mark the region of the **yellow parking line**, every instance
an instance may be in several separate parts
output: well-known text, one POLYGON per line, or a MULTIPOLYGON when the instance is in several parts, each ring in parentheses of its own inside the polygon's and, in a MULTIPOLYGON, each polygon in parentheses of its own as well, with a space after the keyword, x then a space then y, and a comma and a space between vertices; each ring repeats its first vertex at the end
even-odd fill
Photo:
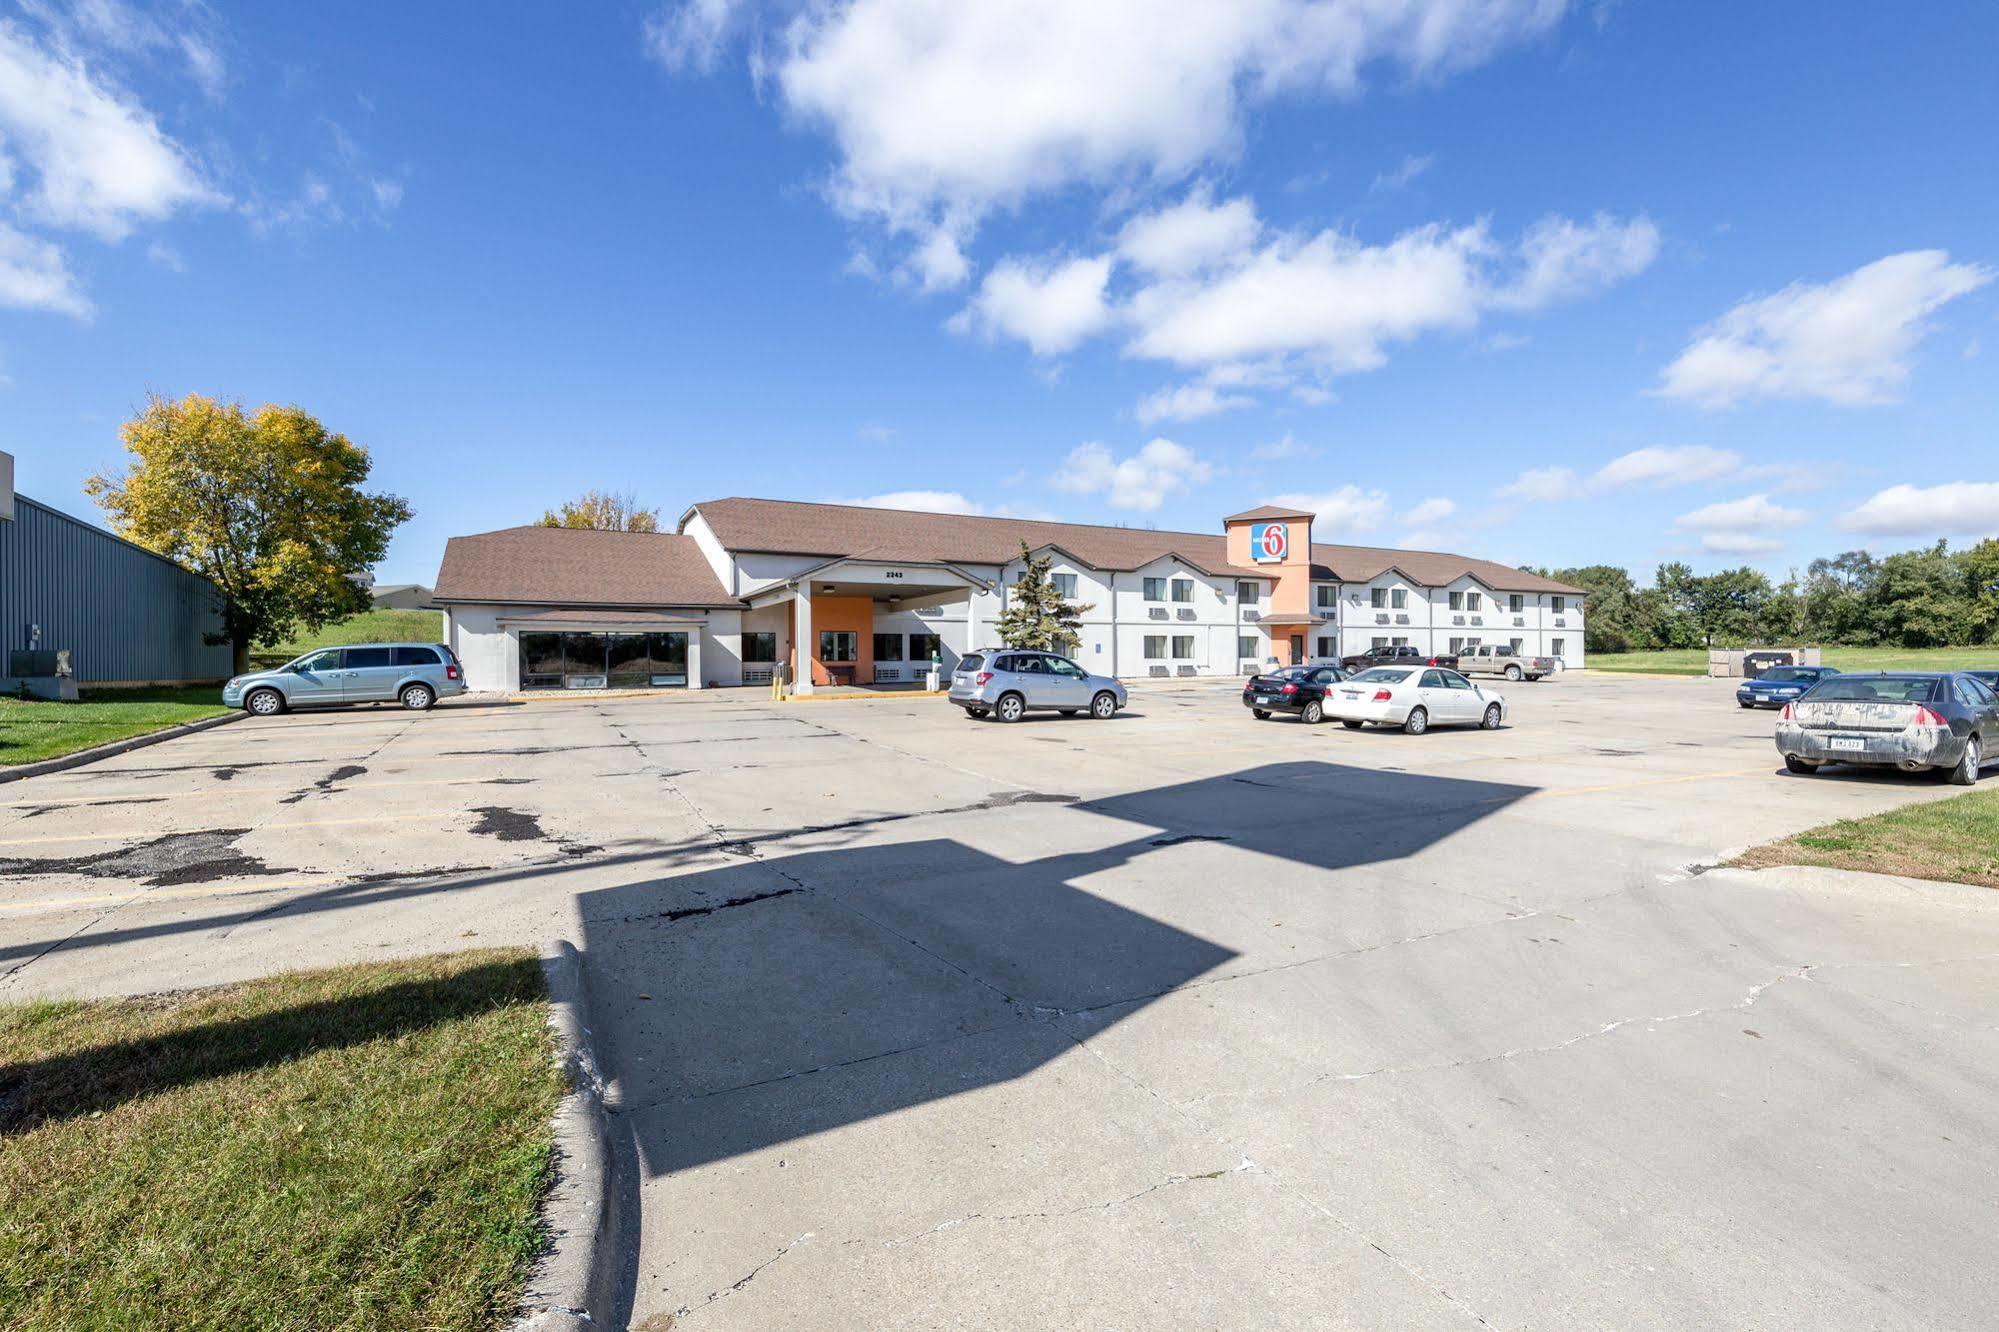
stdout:
MULTIPOLYGON (((442 822, 446 816, 436 811, 426 811, 419 813, 367 816, 350 818, 269 823, 256 826, 250 830, 257 832, 296 829, 312 829, 354 825, 421 821, 442 822)), ((129 840, 130 832, 112 833, 92 833, 0 840, 0 847, 88 841, 112 841, 129 840)), ((197 828, 178 830, 184 832, 201 832, 214 830, 197 828)))
MULTIPOLYGON (((227 783, 197 790, 179 791, 153 791, 145 790, 35 801, 23 801, 0 804, 0 810, 27 808, 42 808, 100 804, 115 804, 128 801, 167 799, 212 798, 243 794, 296 791, 300 788, 293 784, 256 786, 227 783)), ((492 779, 479 777, 460 777, 436 779, 370 780, 354 788, 334 788, 374 790, 397 787, 437 785, 478 784, 492 779)))

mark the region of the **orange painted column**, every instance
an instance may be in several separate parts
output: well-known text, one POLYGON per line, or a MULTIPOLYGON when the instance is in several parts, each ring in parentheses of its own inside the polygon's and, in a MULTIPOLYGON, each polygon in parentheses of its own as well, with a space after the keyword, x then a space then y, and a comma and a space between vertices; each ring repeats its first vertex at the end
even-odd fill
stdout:
POLYGON ((852 664, 854 684, 873 683, 872 638, 875 606, 871 597, 836 596, 820 594, 812 597, 812 643, 798 645, 801 654, 809 654, 811 677, 815 685, 833 684, 835 679, 819 655, 820 634, 830 631, 853 632, 856 636, 857 660, 852 664))

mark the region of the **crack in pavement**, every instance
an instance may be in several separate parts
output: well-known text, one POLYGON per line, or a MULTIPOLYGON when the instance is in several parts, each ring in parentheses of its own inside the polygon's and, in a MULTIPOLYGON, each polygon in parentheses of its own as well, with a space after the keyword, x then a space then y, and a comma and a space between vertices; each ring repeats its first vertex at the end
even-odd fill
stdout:
MULTIPOLYGON (((1003 1224, 1025 1220, 1055 1220, 1093 1212, 1108 1212, 1163 1190, 1191 1183, 1217 1181, 1239 1173, 1261 1171, 1261 1166, 1244 1155, 1236 1165, 1223 1169, 1191 1174, 1174 1173, 1151 1185, 1114 1199, 1055 1210, 988 1215, 982 1212, 974 1212, 909 1235, 879 1242, 881 1247, 899 1247, 976 1222, 1003 1224)), ((848 1240, 847 1245, 867 1243, 861 1240, 848 1240)))
POLYGON ((694 1313, 734 1294, 751 1284, 759 1274, 786 1256, 794 1249, 813 1239, 813 1232, 807 1232, 779 1248, 774 1254, 727 1288, 712 1292, 697 1305, 682 1305, 675 1313, 676 1319, 689 1317, 694 1313))

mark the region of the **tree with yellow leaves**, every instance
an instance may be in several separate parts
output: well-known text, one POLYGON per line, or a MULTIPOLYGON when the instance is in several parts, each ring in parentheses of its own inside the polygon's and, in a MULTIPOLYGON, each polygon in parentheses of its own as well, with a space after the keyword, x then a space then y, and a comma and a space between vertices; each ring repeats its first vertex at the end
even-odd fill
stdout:
POLYGON ((545 511, 538 525, 545 527, 650 533, 658 532, 658 509, 642 507, 635 494, 590 490, 554 509, 545 511))
POLYGON ((249 647, 280 643, 301 625, 310 630, 369 608, 369 594, 356 577, 383 557, 394 530, 412 515, 402 498, 363 490, 372 465, 367 451, 297 407, 266 404, 250 414, 242 404, 191 394, 177 401, 153 395, 144 409, 120 428, 130 460, 122 475, 95 474, 85 485, 119 534, 207 577, 225 593, 224 633, 234 649, 236 672, 247 669, 249 647))

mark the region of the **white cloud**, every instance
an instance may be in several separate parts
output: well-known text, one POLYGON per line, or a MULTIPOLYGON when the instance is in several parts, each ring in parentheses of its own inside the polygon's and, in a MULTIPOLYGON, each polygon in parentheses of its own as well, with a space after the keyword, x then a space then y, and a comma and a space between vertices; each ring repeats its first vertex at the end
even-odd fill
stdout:
POLYGON ((1681 515, 1675 519, 1675 526, 1685 530, 1718 532, 1793 527, 1803 523, 1808 516, 1805 511, 1775 504, 1766 495, 1758 493, 1731 501, 1714 503, 1681 515))
POLYGON ((1379 174, 1372 181, 1370 191, 1374 193, 1394 192, 1405 188, 1432 166, 1434 159, 1431 155, 1409 155, 1392 171, 1379 174))
POLYGON ((177 250, 163 242, 155 241, 148 244, 146 251, 147 258, 153 263, 174 273, 185 273, 186 264, 177 250))
POLYGON ((744 5, 738 0, 684 0, 661 7, 643 21, 642 41, 645 52, 670 70, 708 72, 714 69, 744 5))
MULTIPOLYGON (((810 6, 790 22, 771 57, 780 99, 793 118, 829 132, 840 158, 828 193, 841 211, 916 235, 950 215, 974 224, 993 209, 1078 183, 1104 186, 1171 182, 1238 153, 1247 107, 1284 94, 1357 95, 1365 69, 1380 63, 1419 77, 1435 77, 1479 63, 1504 47, 1545 32, 1562 17, 1564 0, 1380 0, 1340 7, 1303 0, 1259 0, 1177 7, 1168 22, 1152 0, 973 0, 953 5, 927 0, 851 0, 810 6)), ((684 42, 654 54, 687 65, 684 42)))
POLYGON ((370 192, 378 210, 384 213, 393 211, 399 207, 404 197, 404 186, 399 182, 383 179, 373 179, 368 182, 370 192))
POLYGON ((58 247, 0 223, 0 306, 62 313, 86 320, 92 313, 91 303, 80 293, 58 247))
POLYGON ((1185 422, 1255 404, 1255 400, 1243 394, 1226 392, 1210 382, 1195 382, 1161 389, 1140 399, 1135 409, 1135 415, 1143 425, 1162 420, 1185 422))
POLYGON ((1416 527, 1428 527, 1441 522, 1454 514, 1457 509, 1456 502, 1444 497, 1431 497, 1420 501, 1401 516, 1401 522, 1416 527))
POLYGON ((915 247, 903 272, 914 277, 917 287, 926 292, 948 290, 963 285, 971 274, 971 263, 963 251, 958 237, 950 227, 940 226, 931 229, 921 243, 915 247))
POLYGON ((1573 469, 1562 466, 1549 466, 1527 470, 1513 481, 1497 489, 1496 494, 1502 498, 1526 501, 1555 501, 1575 498, 1585 492, 1580 478, 1573 469))
POLYGON ((1250 451, 1251 459, 1258 461, 1279 461, 1312 457, 1317 455, 1318 450, 1298 440, 1288 432, 1280 439, 1255 446, 1250 451))
POLYGON ((0 137, 34 177, 23 201, 28 215, 54 225, 84 229, 110 241, 122 240, 139 222, 160 220, 185 207, 218 203, 221 197, 205 184, 181 148, 166 136, 148 113, 96 79, 80 60, 62 51, 43 49, 20 27, 0 19, 0 137))
POLYGON ((830 501, 837 504, 925 512, 968 515, 981 515, 987 511, 983 506, 960 493, 930 490, 905 490, 858 498, 847 498, 830 501))
POLYGON ((1675 529, 1700 534, 1701 549, 1712 553, 1731 555, 1760 555, 1773 553, 1784 548, 1785 542, 1773 534, 1778 531, 1795 528, 1809 518, 1805 511, 1776 504, 1760 492, 1736 500, 1714 503, 1678 516, 1674 521, 1675 529))
POLYGON ((1985 536, 1999 533, 1999 482, 1960 481, 1923 487, 1904 483, 1884 489, 1839 517, 1839 526, 1852 531, 1885 536, 1919 536, 1932 538, 1947 535, 1985 536))
POLYGON ((1701 445, 1667 447, 1655 446, 1637 449, 1619 456, 1603 466, 1590 479, 1594 489, 1612 489, 1635 485, 1668 486, 1725 478, 1742 471, 1742 458, 1733 451, 1701 445))
POLYGON ((1314 494, 1294 492, 1273 497, 1266 502, 1314 514, 1313 533, 1316 539, 1343 540, 1348 536, 1369 533, 1381 525, 1389 510, 1389 497, 1384 490, 1364 490, 1349 482, 1332 491, 1314 494))
POLYGON ((1103 494, 1111 507, 1143 511, 1157 510, 1168 495, 1186 491, 1211 479, 1214 468, 1188 448, 1166 438, 1155 438, 1129 457, 1118 460, 1107 446, 1099 442, 1083 443, 1069 453, 1053 483, 1058 489, 1077 494, 1103 494))
POLYGON ((1845 407, 1893 402, 1909 375, 1908 358, 1926 331, 1925 318, 1945 303, 1991 282, 1995 270, 1981 265, 1951 263, 1946 251, 1926 250, 1891 255, 1824 284, 1797 283, 1777 293, 1744 301, 1696 332, 1687 349, 1664 370, 1657 394, 1722 408, 1753 397, 1814 398, 1845 407))
POLYGON ((1785 548, 1786 543, 1779 539, 1750 532, 1729 531, 1707 532, 1701 536, 1701 545, 1704 550, 1712 553, 1734 555, 1761 555, 1774 553, 1785 548))
POLYGON ((1180 275, 1238 255, 1254 242, 1262 229, 1252 202, 1242 197, 1211 205, 1207 192, 1200 189, 1179 203, 1135 218, 1124 226, 1117 245, 1121 254, 1140 270, 1159 275, 1180 275))
POLYGON ((949 322, 954 331, 981 330, 989 336, 1001 334, 1024 340, 1037 356, 1059 355, 1105 327, 1112 317, 1104 296, 1112 262, 1106 257, 1041 262, 1005 260, 986 275, 971 304, 949 322))
POLYGON ((1649 446, 1618 455, 1585 478, 1569 467, 1556 465, 1528 470, 1496 492, 1502 498, 1543 502, 1575 499, 1595 493, 1640 486, 1658 489, 1734 477, 1765 476, 1789 470, 1779 465, 1745 466, 1739 453, 1703 445, 1649 446))
POLYGON ((1525 269, 1507 289, 1497 294, 1495 303, 1503 308, 1530 310, 1601 289, 1645 270, 1656 260, 1660 244, 1660 230, 1647 217, 1639 216, 1625 223, 1600 212, 1588 225, 1551 214, 1528 229, 1520 246, 1525 269))

